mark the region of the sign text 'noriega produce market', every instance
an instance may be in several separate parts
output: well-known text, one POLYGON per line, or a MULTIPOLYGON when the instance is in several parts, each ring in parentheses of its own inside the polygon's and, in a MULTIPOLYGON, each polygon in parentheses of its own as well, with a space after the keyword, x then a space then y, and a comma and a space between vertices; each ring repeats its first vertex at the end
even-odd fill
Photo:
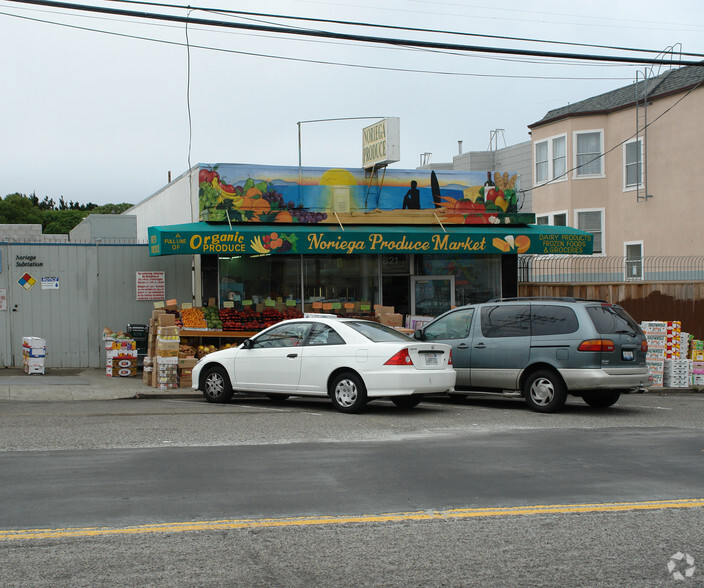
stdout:
POLYGON ((462 231, 444 232, 420 230, 407 232, 376 230, 317 230, 313 229, 272 231, 252 230, 173 232, 153 232, 150 236, 150 255, 191 254, 243 255, 322 254, 347 255, 401 253, 405 254, 442 253, 475 254, 592 254, 592 236, 584 233, 571 234, 567 233, 543 234, 530 227, 500 227, 496 229, 474 229, 462 231))

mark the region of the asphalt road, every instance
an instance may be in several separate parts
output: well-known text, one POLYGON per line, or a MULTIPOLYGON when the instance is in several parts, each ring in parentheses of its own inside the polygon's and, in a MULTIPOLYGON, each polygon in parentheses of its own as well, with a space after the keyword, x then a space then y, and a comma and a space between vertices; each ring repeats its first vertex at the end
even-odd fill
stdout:
POLYGON ((0 583, 4 586, 346 586, 704 586, 704 468, 704 394, 643 395, 628 396, 609 410, 593 410, 575 399, 562 414, 533 414, 518 400, 471 399, 456 403, 439 400, 404 412, 385 402, 373 403, 363 415, 340 415, 325 401, 295 399, 283 404, 246 397, 224 406, 210 405, 199 399, 48 403, 0 403, 0 562, 0 583))

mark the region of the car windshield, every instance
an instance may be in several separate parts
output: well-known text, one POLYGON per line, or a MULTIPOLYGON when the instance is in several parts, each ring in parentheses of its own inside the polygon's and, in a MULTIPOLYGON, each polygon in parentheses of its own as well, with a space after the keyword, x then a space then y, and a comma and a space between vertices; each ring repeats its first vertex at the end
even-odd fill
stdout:
POLYGON ((597 331, 601 334, 631 334, 634 336, 640 332, 640 328, 631 316, 620 306, 604 304, 604 305, 587 307, 587 311, 590 316, 597 331))
POLYGON ((343 323, 374 342, 412 341, 414 340, 391 327, 370 321, 346 321, 343 323))

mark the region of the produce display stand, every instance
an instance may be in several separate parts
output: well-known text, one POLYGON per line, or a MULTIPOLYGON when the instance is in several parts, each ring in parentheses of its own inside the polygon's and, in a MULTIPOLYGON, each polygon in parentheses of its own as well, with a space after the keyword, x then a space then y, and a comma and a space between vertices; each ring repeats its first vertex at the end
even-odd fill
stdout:
POLYGON ((180 336, 184 338, 228 338, 245 339, 253 336, 259 332, 257 331, 228 331, 214 330, 180 329, 180 336))

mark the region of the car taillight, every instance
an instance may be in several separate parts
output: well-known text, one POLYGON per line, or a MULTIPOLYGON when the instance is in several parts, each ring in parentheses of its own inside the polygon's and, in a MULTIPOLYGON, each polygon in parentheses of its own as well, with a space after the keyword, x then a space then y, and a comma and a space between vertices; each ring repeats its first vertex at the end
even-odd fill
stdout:
POLYGON ((412 360, 408 352, 408 349, 403 349, 394 355, 390 359, 386 361, 384 365, 413 365, 412 360))
POLYGON ((647 353, 648 349, 648 345, 647 340, 644 339, 641 344, 641 351, 647 353))
POLYGON ((581 343, 578 348, 579 351, 586 351, 607 352, 614 351, 615 347, 614 342, 610 340, 606 339, 594 339, 590 340, 586 340, 581 343))
POLYGON ((448 361, 448 366, 451 365, 452 365, 452 352, 450 349, 448 361))

